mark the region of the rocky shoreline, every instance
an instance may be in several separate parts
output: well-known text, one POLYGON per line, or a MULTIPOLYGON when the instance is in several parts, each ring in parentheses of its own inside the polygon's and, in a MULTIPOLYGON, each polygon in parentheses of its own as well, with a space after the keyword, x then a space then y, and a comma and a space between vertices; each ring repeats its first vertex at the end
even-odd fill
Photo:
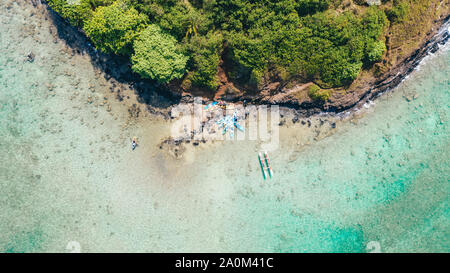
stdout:
MULTIPOLYGON (((439 47, 447 43, 449 39, 450 16, 447 16, 446 18, 438 23, 439 28, 435 31, 431 33, 425 43, 411 55, 389 72, 380 80, 375 81, 372 87, 368 87, 367 91, 363 91, 363 96, 361 96, 359 100, 353 101, 351 100, 337 104, 336 102, 328 105, 328 111, 339 112, 348 110, 352 108, 358 108, 382 94, 398 86, 420 63, 428 55, 438 51, 439 47)), ((356 90, 352 90, 348 93, 356 92, 356 90)))
POLYGON ((274 96, 262 96, 251 101, 261 104, 277 104, 283 107, 293 109, 296 114, 301 117, 306 117, 317 114, 339 114, 346 111, 353 111, 361 108, 366 103, 374 99, 384 93, 397 87, 420 63, 423 59, 431 53, 435 53, 441 46, 447 43, 449 38, 450 15, 442 20, 436 22, 437 28, 429 33, 426 40, 421 47, 384 75, 378 79, 367 82, 363 88, 350 89, 344 94, 331 99, 325 103, 304 102, 299 104, 292 102, 292 97, 290 94, 295 87, 291 89, 283 90, 284 96, 280 93, 276 94, 280 98, 276 100, 273 99, 274 96))
MULTIPOLYGON (((436 21, 433 30, 431 30, 422 46, 383 76, 365 83, 363 87, 349 90, 344 94, 333 97, 325 103, 319 103, 312 101, 299 102, 293 99, 292 93, 299 85, 289 89, 283 88, 275 93, 269 86, 258 95, 248 96, 244 95, 230 98, 226 102, 239 104, 243 102, 259 105, 279 105, 281 112, 293 114, 296 119, 319 114, 327 114, 332 115, 359 109, 364 104, 398 85, 411 73, 428 54, 436 52, 440 45, 444 45, 449 39, 449 15, 443 19, 436 21)), ((42 5, 40 0, 32 0, 31 3, 37 8, 43 9, 48 13, 56 28, 55 35, 62 39, 79 54, 89 54, 95 66, 102 70, 107 80, 111 81, 113 86, 127 85, 134 89, 141 102, 145 104, 148 112, 170 119, 170 108, 181 103, 192 103, 194 99, 193 94, 176 92, 149 80, 142 79, 131 71, 130 65, 127 60, 118 56, 107 55, 97 51, 89 42, 81 30, 72 26, 49 8, 46 4, 42 5)), ((211 100, 207 98, 202 98, 202 102, 206 103, 211 100)), ((120 93, 120 88, 110 91, 120 93)))

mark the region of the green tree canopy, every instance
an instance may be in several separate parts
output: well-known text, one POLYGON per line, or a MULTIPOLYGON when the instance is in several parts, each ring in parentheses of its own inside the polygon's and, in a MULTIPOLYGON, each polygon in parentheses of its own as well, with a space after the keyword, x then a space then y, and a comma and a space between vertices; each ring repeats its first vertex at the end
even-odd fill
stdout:
POLYGON ((386 51, 385 42, 382 35, 389 24, 385 11, 391 20, 403 18, 407 8, 405 3, 413 0, 397 0, 387 6, 349 6, 340 0, 161 0, 80 0, 75 4, 68 4, 68 0, 48 0, 50 5, 75 25, 81 25, 96 47, 102 51, 132 56, 133 70, 145 77, 164 82, 187 75, 185 83, 214 90, 218 86, 217 72, 221 64, 231 80, 246 88, 253 88, 274 80, 288 81, 293 78, 316 82, 322 89, 350 85, 362 70, 372 66, 374 62, 381 61, 386 51))
POLYGON ((369 43, 367 46, 367 58, 366 56, 367 61, 365 62, 369 63, 372 63, 381 61, 383 56, 386 51, 386 46, 384 42, 382 41, 376 41, 372 43, 369 43))
POLYGON ((99 7, 95 10, 91 19, 84 24, 84 29, 87 35, 92 41, 97 48, 104 52, 122 55, 130 55, 133 41, 142 29, 146 26, 148 19, 145 15, 138 13, 138 11, 132 7, 121 1, 115 1, 112 5, 99 7))
POLYGON ((48 0, 48 5, 57 12, 64 18, 70 22, 74 26, 82 27, 84 23, 91 18, 93 13, 91 4, 89 0, 70 1, 66 0, 48 0))
POLYGON ((221 34, 216 32, 211 32, 204 36, 193 36, 187 45, 187 50, 191 58, 191 65, 192 72, 190 75, 190 79, 193 84, 197 86, 206 87, 212 90, 216 89, 218 86, 217 72, 223 48, 223 38, 221 34))
POLYGON ((161 83, 166 83, 176 78, 180 78, 186 73, 186 64, 188 60, 187 56, 183 55, 177 47, 177 42, 175 38, 169 34, 162 31, 158 25, 152 24, 140 33, 140 34, 134 43, 134 54, 131 59, 132 61, 132 69, 143 77, 153 79, 161 83))

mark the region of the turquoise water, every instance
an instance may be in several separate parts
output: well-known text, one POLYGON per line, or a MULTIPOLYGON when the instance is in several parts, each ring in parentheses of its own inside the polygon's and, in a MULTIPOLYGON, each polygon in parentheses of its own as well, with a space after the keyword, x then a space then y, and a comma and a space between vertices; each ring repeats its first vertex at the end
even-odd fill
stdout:
POLYGON ((415 72, 397 88, 377 99, 373 106, 345 117, 313 117, 311 127, 288 121, 280 130, 280 146, 270 154, 275 177, 263 182, 256 155, 262 144, 255 141, 216 142, 197 146, 187 145, 181 158, 175 158, 158 144, 169 134, 172 123, 146 113, 142 104, 138 103, 133 90, 121 86, 126 99, 120 103, 110 91, 111 83, 95 68, 87 55, 72 52, 59 37, 51 35, 52 22, 24 1, 2 1, 0 5, 0 155, 0 252, 67 252, 68 242, 78 242, 83 252, 137 251, 156 252, 363 252, 377 250, 384 252, 449 252, 449 244, 449 92, 450 56, 447 45, 435 55, 427 58, 415 72), (143 111, 139 117, 130 116, 127 108, 136 103, 143 111), (140 146, 132 153, 129 143, 131 136, 139 136, 140 146), (33 63, 25 62, 25 56, 31 49, 37 56, 33 63), (329 125, 336 121, 335 130, 329 125))

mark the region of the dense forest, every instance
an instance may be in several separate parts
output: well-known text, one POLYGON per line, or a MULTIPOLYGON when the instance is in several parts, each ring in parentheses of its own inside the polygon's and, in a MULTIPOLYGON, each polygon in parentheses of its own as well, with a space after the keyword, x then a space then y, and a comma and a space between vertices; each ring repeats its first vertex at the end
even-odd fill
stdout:
MULTIPOLYGON (((133 71, 145 78, 149 78, 164 84, 178 79, 185 88, 197 87, 215 91, 219 85, 218 66, 226 67, 227 78, 243 87, 256 89, 267 82, 276 81, 287 81, 293 77, 300 78, 305 82, 312 81, 322 88, 349 86, 363 69, 369 69, 373 64, 382 60, 386 52, 385 33, 388 26, 402 21, 407 15, 410 4, 417 0, 384 0, 380 6, 366 4, 374 1, 352 0, 176 0, 47 0, 49 6, 72 24, 83 29, 95 47, 103 52, 130 57, 133 71), (358 8, 346 10, 345 5, 352 5, 358 8)), ((328 98, 327 93, 315 94, 320 88, 310 91, 311 96, 324 100, 328 98)))

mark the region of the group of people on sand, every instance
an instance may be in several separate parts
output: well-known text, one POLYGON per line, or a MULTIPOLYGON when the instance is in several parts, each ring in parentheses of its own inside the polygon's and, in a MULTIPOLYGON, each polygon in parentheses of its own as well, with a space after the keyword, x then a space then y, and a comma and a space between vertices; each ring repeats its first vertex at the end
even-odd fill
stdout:
MULTIPOLYGON (((136 136, 135 135, 132 139, 132 150, 136 150, 135 149, 138 145, 138 140, 136 136)), ((227 104, 225 102, 221 101, 220 101, 216 104, 220 107, 224 109, 226 108, 227 104)), ((234 122, 238 121, 237 120, 236 116, 234 116, 234 122)), ((244 103, 246 102, 245 100, 244 103)))

